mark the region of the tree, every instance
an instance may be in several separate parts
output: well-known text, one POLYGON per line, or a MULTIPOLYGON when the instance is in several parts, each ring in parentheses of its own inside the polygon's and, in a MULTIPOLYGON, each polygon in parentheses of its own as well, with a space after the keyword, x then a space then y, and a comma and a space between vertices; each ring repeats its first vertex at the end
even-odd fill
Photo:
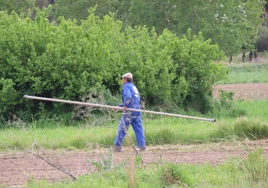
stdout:
POLYGON ((4 0, 0 0, 1 8, 0 6, 0 11, 5 11, 9 12, 14 11, 18 13, 22 13, 27 12, 28 9, 34 6, 35 2, 35 0, 7 0, 9 1, 4 0))
POLYGON ((122 6, 120 0, 114 0, 110 1, 104 0, 79 0, 75 1, 69 0, 56 0, 54 6, 55 10, 55 18, 60 17, 58 16, 63 16, 67 19, 74 19, 80 22, 80 20, 85 20, 89 14, 88 10, 93 7, 97 6, 96 9, 95 14, 101 17, 103 17, 108 14, 112 12, 116 14, 119 10, 118 9, 122 6))
POLYGON ((258 52, 267 51, 268 49, 268 36, 267 38, 268 34, 268 0, 266 0, 265 9, 265 11, 262 16, 264 19, 264 21, 262 25, 260 26, 259 27, 258 39, 255 45, 255 47, 257 51, 258 52))
POLYGON ((195 35, 196 34, 201 31, 206 39, 212 38, 212 43, 216 44, 230 57, 239 53, 242 47, 247 49, 252 50, 257 39, 258 27, 262 22, 262 18, 259 16, 263 14, 264 1, 254 0, 237 0, 239 1, 227 0, 212 1, 210 0, 190 0, 186 1, 182 0, 172 1, 150 1, 132 0, 130 11, 129 20, 133 20, 134 25, 140 24, 149 26, 150 27, 155 27, 157 32, 160 33, 165 27, 178 34, 179 36, 185 34, 189 27, 195 35))

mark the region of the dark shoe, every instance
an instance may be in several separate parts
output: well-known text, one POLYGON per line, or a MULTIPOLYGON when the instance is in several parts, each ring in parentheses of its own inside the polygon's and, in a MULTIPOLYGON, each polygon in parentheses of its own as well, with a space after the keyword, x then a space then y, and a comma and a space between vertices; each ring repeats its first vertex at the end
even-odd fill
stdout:
POLYGON ((116 152, 121 152, 121 146, 114 146, 113 151, 116 152))
POLYGON ((143 148, 139 148, 139 152, 142 152, 146 150, 146 147, 141 147, 143 148))

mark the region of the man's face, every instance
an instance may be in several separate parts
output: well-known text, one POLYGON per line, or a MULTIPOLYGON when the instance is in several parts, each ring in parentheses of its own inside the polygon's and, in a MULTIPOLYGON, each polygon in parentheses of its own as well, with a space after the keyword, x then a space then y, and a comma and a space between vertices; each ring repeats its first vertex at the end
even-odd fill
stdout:
POLYGON ((127 78, 122 78, 123 83, 126 83, 127 82, 127 78))

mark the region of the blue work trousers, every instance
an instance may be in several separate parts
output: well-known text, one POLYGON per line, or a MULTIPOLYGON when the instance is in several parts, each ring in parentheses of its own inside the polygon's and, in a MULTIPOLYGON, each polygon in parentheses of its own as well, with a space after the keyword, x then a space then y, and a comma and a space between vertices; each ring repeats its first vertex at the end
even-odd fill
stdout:
POLYGON ((128 130, 129 125, 131 124, 135 133, 136 137, 137 146, 140 148, 142 148, 146 146, 145 141, 144 131, 142 126, 142 122, 141 113, 137 112, 126 112, 125 114, 124 112, 120 120, 120 122, 118 128, 117 135, 115 140, 114 143, 115 146, 122 146, 123 140, 128 130))

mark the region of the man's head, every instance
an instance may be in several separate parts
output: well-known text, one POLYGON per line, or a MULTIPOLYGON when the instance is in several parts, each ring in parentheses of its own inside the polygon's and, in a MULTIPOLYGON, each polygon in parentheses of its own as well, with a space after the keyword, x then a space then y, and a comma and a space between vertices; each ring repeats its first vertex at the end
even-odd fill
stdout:
POLYGON ((130 73, 125 73, 122 77, 122 78, 125 84, 125 82, 132 82, 133 80, 133 75, 130 73))

